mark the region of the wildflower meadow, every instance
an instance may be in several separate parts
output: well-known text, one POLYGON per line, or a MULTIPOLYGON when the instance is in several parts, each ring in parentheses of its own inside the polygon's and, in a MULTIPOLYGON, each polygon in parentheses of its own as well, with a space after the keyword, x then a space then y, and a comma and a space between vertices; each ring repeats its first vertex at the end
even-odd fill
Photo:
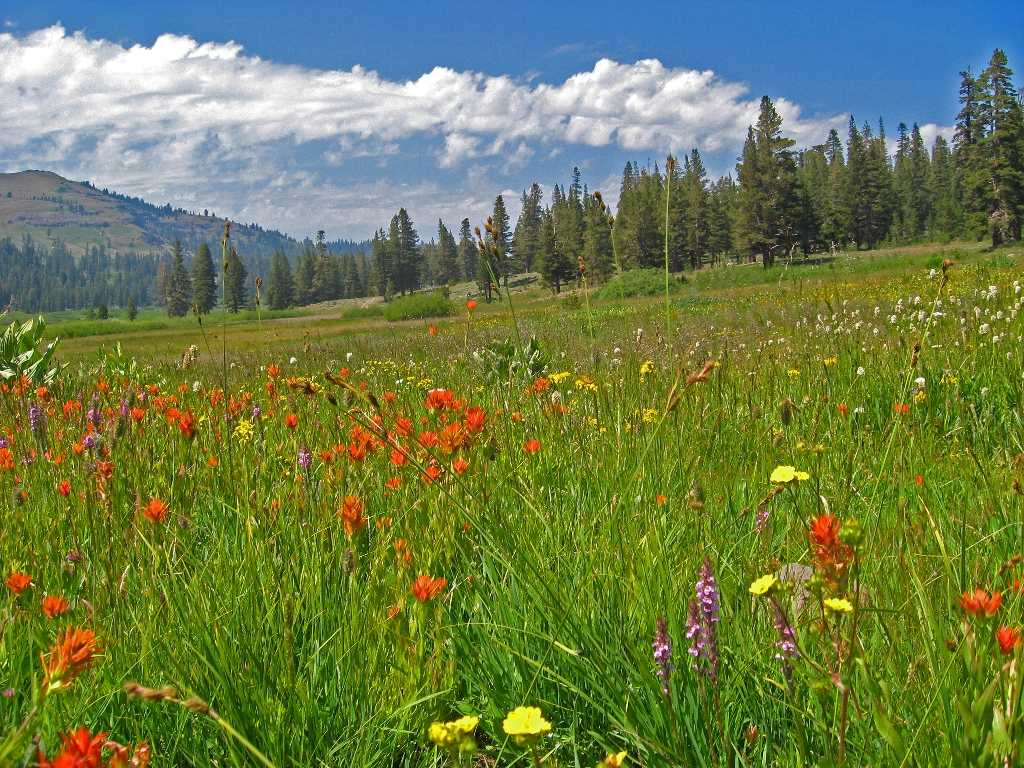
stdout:
POLYGON ((53 329, 23 328, 0 394, 0 576, 0 764, 55 766, 217 765, 222 766, 1005 766, 1021 764, 1024 427, 1022 417, 1023 253, 974 248, 856 257, 848 265, 779 265, 744 282, 745 266, 723 267, 665 297, 602 300, 584 290, 556 299, 537 291, 462 302, 454 316, 393 323, 381 318, 305 326, 287 318, 124 338, 77 338, 45 349, 53 329))

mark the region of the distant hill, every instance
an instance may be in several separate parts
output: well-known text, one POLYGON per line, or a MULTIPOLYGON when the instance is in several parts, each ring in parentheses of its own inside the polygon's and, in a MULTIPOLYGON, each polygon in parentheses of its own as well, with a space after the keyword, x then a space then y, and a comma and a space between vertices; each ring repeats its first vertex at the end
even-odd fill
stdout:
MULTIPOLYGON (((8 236, 18 244, 27 233, 39 245, 49 247, 58 239, 73 255, 82 255, 92 246, 101 247, 109 254, 159 254, 168 252, 175 239, 181 240, 187 252, 191 252, 202 241, 215 248, 222 235, 225 219, 173 208, 169 205, 158 207, 139 199, 96 188, 87 182, 75 182, 48 171, 30 170, 16 173, 0 174, 0 240, 8 236)), ((253 225, 236 224, 232 228, 232 239, 239 252, 248 258, 262 260, 279 248, 294 256, 301 250, 303 244, 285 234, 253 225)))

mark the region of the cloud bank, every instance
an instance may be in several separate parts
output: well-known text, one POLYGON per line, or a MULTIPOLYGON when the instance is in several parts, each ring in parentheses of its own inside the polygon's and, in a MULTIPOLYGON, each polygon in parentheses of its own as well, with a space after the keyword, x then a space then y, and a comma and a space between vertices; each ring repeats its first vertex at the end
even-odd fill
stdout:
MULTIPOLYGON (((748 125, 756 119, 758 100, 743 83, 725 81, 710 70, 671 68, 652 58, 628 64, 605 59, 559 83, 533 83, 506 76, 436 67, 413 80, 395 81, 358 66, 348 70, 322 70, 271 61, 247 54, 238 43, 200 42, 186 36, 162 35, 151 45, 123 45, 54 26, 27 34, 0 33, 0 161, 5 169, 47 168, 161 202, 200 207, 302 234, 325 225, 359 236, 369 233, 401 203, 425 217, 481 215, 500 188, 510 186, 509 174, 524 174, 536 156, 555 154, 560 147, 607 148, 655 156, 692 147, 711 153, 739 149, 748 125)), ((788 133, 802 145, 821 142, 830 128, 845 126, 847 115, 804 116, 798 104, 779 96, 775 101, 788 133)))

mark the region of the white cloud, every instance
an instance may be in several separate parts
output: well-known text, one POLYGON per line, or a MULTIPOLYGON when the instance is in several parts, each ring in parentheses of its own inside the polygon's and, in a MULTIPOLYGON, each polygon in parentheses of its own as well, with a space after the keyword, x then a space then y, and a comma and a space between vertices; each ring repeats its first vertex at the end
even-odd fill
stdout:
MULTIPOLYGON (((952 143, 955 132, 955 126, 941 126, 934 123, 920 124, 919 129, 924 145, 930 154, 935 141, 938 136, 942 136, 947 142, 952 143)), ((895 156, 898 150, 898 137, 887 132, 886 139, 886 148, 890 156, 895 156)))
MULTIPOLYGON (((54 26, 24 35, 0 32, 0 157, 7 170, 43 166, 162 202, 202 198, 201 205, 243 219, 261 213, 264 223, 302 233, 336 213, 338 226, 365 220, 340 202, 360 210, 376 205, 375 221, 422 187, 327 183, 317 176, 317 162, 296 160, 307 144, 324 142, 315 159, 335 168, 354 158, 399 155, 411 139, 438 145, 434 161, 443 170, 491 159, 508 174, 522 169, 542 145, 547 155, 567 144, 661 153, 698 147, 710 153, 740 147, 748 124, 756 119, 757 102, 745 84, 723 80, 713 72, 668 67, 653 58, 629 64, 605 59, 559 83, 549 84, 437 67, 413 80, 395 81, 358 66, 348 70, 320 70, 270 61, 246 54, 238 43, 202 43, 185 36, 162 35, 151 45, 123 45, 54 26), (271 191, 281 199, 258 205, 271 191), (389 199, 363 197, 370 194, 392 195, 389 199)), ((801 144, 820 143, 830 127, 844 125, 846 115, 804 118, 799 106, 781 97, 775 101, 789 132, 801 144)), ((487 199, 465 188, 452 192, 452 199, 487 199)))

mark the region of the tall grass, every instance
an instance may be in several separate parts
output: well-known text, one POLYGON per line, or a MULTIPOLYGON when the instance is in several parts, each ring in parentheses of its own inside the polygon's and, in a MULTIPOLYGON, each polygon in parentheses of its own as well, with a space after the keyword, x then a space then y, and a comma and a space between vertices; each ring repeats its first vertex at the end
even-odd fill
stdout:
POLYGON ((537 338, 550 363, 539 378, 513 366, 495 375, 482 348, 512 333, 497 310, 467 322, 441 322, 436 337, 413 325, 243 352, 227 347, 224 360, 142 365, 133 376, 108 357, 74 372, 44 395, 7 386, 0 407, 12 461, 2 471, 0 555, 5 571, 29 573, 33 586, 5 597, 0 618, 1 727, 22 723, 40 683, 40 658, 64 625, 95 626, 105 654, 67 690, 50 696, 32 729, 50 755, 60 733, 81 724, 126 744, 148 739, 161 764, 253 764, 255 749, 274 765, 444 765, 448 759, 425 736, 431 721, 478 714, 477 747, 493 765, 525 765, 525 751, 502 730, 505 714, 519 705, 538 705, 555 728, 537 747, 544 765, 590 765, 621 749, 635 765, 989 765, 1019 742, 1019 688, 1005 665, 1019 663, 1020 649, 1003 656, 993 631, 1021 624, 1021 597, 1011 586, 1021 576, 1021 296, 1014 269, 991 263, 953 265, 946 283, 914 254, 903 269, 872 280, 825 279, 810 287, 768 282, 744 298, 725 292, 673 304, 675 339, 671 345, 636 330, 660 325, 662 308, 656 299, 555 314, 549 306, 517 308, 518 333, 537 338), (823 614, 816 588, 779 584, 771 594, 791 614, 801 647, 789 684, 776 657, 776 632, 767 602, 747 591, 754 580, 795 564, 817 567, 807 525, 825 513, 864 532, 847 590, 856 614, 823 614), (687 608, 704 558, 713 566, 721 594, 720 669, 716 684, 691 666, 687 650, 687 608), (174 688, 207 703, 240 738, 200 711, 124 696, 126 681, 174 688), (656 621, 663 616, 675 648, 666 696, 650 653, 656 621), (974 587, 1003 591, 1003 603, 991 620, 964 613, 957 598, 974 587), (438 596, 420 601, 411 589, 420 574, 447 579, 438 596), (50 620, 39 611, 44 594, 68 597, 70 613, 50 620), (769 479, 780 464, 808 472, 807 480, 779 484, 769 479), (169 517, 154 523, 142 512, 153 497, 169 503, 169 517), (487 414, 482 430, 462 432, 472 405, 487 414), (49 420, 32 431, 27 409, 40 402, 49 420), (354 496, 363 505, 361 522, 344 517, 354 496), (182 427, 182 413, 194 416, 192 438, 182 427))

